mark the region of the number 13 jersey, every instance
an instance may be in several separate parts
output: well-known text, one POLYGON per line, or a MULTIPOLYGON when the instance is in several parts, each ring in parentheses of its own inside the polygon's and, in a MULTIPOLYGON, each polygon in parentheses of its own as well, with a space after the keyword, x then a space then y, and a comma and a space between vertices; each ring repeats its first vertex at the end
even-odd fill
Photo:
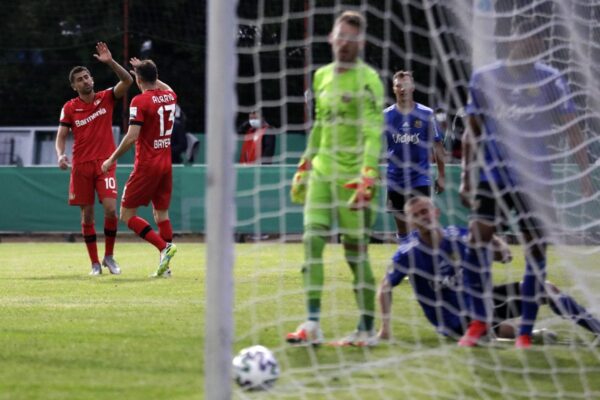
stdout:
POLYGON ((143 93, 134 97, 131 102, 129 120, 131 125, 140 125, 141 127, 139 136, 136 142, 135 166, 143 165, 151 168, 154 170, 165 168, 171 168, 171 134, 174 124, 177 96, 173 91, 156 89, 143 91, 143 93))

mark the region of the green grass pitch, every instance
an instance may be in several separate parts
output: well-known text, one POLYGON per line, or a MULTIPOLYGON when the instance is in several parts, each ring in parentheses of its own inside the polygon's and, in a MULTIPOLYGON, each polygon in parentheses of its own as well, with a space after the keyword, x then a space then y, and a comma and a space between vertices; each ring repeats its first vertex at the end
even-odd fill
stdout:
MULTIPOLYGON (((124 272, 119 276, 88 277, 88 258, 83 243, 0 243, 0 399, 203 399, 205 280, 205 244, 182 243, 173 262, 173 279, 152 279, 148 277, 156 268, 158 253, 142 241, 131 243, 117 243, 116 256, 124 272)), ((460 349, 435 334, 422 317, 407 282, 394 291, 394 341, 370 350, 354 348, 292 348, 283 343, 283 335, 304 319, 304 310, 299 270, 303 248, 298 244, 261 243, 236 245, 235 286, 235 352, 250 344, 262 344, 274 350, 282 369, 281 378, 270 393, 244 393, 235 388, 234 399, 427 399, 431 398, 508 399, 600 398, 600 357, 598 349, 587 347, 588 333, 554 317, 545 309, 540 316, 541 322, 559 331, 561 343, 549 346, 538 345, 530 352, 515 351, 510 343, 474 349, 460 349)), ((356 322, 356 308, 350 285, 351 278, 339 245, 328 245, 326 255, 323 329, 329 340, 350 332, 356 322)), ((377 281, 381 278, 394 247, 390 245, 372 245, 370 252, 377 281)), ((495 280, 517 280, 523 269, 523 259, 518 257, 511 267, 496 267, 495 280)), ((566 287, 569 283, 560 273, 550 271, 550 279, 566 287)))

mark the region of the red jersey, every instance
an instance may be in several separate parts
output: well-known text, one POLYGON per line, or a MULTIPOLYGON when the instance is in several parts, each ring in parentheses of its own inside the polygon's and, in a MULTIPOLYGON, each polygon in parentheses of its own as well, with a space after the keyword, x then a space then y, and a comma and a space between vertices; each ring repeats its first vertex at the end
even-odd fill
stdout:
POLYGON ((72 160, 73 164, 96 160, 103 160, 109 157, 116 148, 113 135, 112 124, 115 100, 112 88, 95 93, 94 99, 90 104, 86 103, 79 97, 74 98, 65 103, 61 111, 60 120, 60 125, 69 127, 73 133, 74 140, 72 160))
POLYGON ((136 143, 136 147, 135 166, 142 164, 158 168, 171 168, 171 148, 170 138, 174 124, 177 95, 172 91, 155 89, 147 90, 133 98, 130 105, 130 124, 135 125, 141 125, 140 133, 136 143))

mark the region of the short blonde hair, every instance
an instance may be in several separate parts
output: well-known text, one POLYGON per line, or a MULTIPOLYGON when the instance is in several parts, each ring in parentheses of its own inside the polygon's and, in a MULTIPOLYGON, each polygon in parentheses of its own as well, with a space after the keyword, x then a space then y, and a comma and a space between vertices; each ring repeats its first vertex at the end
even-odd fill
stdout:
POLYGON ((362 35, 366 30, 366 20, 364 16, 360 13, 356 11, 346 11, 339 15, 336 19, 334 23, 334 27, 342 23, 346 23, 352 26, 357 28, 362 35))

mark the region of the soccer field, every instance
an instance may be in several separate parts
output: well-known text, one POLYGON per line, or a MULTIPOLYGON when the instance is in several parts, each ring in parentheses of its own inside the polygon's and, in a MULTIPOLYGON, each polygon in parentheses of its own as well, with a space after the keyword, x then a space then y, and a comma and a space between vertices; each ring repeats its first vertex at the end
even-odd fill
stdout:
MULTIPOLYGON (((87 256, 81 243, 0 243, 1 280, 0 369, 0 399, 203 399, 204 294, 205 244, 182 243, 172 265, 174 277, 170 279, 148 279, 155 268, 159 256, 151 247, 141 243, 117 243, 117 257, 123 269, 122 276, 89 277, 87 256)), ((473 349, 460 349, 452 342, 439 338, 426 323, 406 282, 394 292, 394 342, 371 349, 323 347, 316 349, 287 347, 282 336, 305 318, 299 271, 302 255, 301 244, 260 243, 236 245, 235 287, 236 327, 234 352, 251 344, 262 344, 273 349, 282 369, 282 376, 270 393, 245 393, 236 389, 234 399, 281 399, 426 399, 435 396, 452 399, 600 398, 600 368, 598 351, 583 344, 587 333, 553 317, 544 309, 541 322, 559 331, 561 342, 550 346, 537 346, 526 352, 514 350, 511 343, 473 349)), ((356 308, 350 287, 351 278, 338 245, 330 245, 326 253, 326 284, 323 327, 327 338, 332 339, 350 332, 356 321, 356 308)), ((374 270, 379 281, 394 249, 392 245, 372 245, 371 251, 374 270)), ((497 269, 497 279, 516 279, 522 271, 522 259, 511 268, 497 269)), ((569 284, 551 273, 551 278, 562 286, 569 284)))

